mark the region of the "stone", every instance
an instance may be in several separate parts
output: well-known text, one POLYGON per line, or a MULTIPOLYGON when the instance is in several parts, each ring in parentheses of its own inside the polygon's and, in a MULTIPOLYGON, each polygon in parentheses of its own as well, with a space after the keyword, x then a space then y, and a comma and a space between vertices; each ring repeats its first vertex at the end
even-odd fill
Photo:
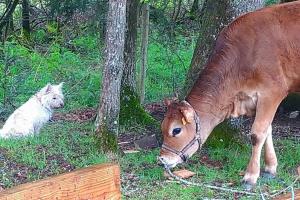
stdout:
POLYGON ((134 146, 135 144, 136 149, 140 149, 147 150, 155 148, 159 146, 158 141, 155 135, 149 135, 151 136, 146 136, 138 140, 134 141, 134 146))

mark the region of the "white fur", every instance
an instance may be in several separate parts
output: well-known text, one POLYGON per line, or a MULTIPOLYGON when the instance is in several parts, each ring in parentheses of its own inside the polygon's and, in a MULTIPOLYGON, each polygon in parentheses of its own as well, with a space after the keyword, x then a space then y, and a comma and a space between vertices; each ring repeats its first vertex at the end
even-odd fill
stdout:
POLYGON ((64 103, 64 99, 62 91, 62 87, 63 83, 58 84, 60 85, 54 85, 48 84, 38 92, 34 95, 25 103, 11 114, 0 131, 0 137, 4 138, 15 137, 21 137, 30 135, 37 134, 44 124, 48 122, 52 118, 53 109, 63 107, 64 103))

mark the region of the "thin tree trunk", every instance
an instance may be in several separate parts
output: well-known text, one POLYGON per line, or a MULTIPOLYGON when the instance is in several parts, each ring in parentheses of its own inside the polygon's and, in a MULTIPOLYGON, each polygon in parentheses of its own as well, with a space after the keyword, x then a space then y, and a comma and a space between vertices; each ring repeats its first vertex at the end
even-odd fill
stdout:
POLYGON ((122 80, 122 87, 126 87, 126 86, 130 87, 133 91, 134 92, 136 92, 136 77, 135 79, 136 73, 136 48, 137 32, 138 8, 139 0, 127 0, 127 7, 126 18, 127 18, 125 39, 124 54, 124 70, 122 80))
POLYGON ((141 105, 140 101, 140 97, 137 92, 136 85, 136 49, 137 31, 139 0, 127 0, 127 25, 125 38, 124 61, 124 70, 122 79, 121 92, 120 122, 123 127, 127 128, 137 124, 147 126, 156 124, 154 120, 145 110, 141 105))
POLYGON ((178 7, 176 11, 173 19, 174 23, 176 22, 178 17, 180 13, 182 2, 182 0, 179 0, 178 4, 177 8, 178 7))
POLYGON ((15 9, 19 2, 19 0, 14 0, 13 2, 9 4, 9 5, 2 16, 1 15, 0 22, 0 32, 2 32, 2 30, 7 23, 7 21, 8 23, 15 9))
POLYGON ((29 12, 29 8, 30 8, 28 0, 22 0, 22 26, 23 36, 27 39, 31 38, 30 37, 30 23, 29 12))
POLYGON ((107 25, 106 30, 104 66, 102 86, 102 91, 100 99, 100 104, 97 118, 95 122, 96 128, 96 133, 99 137, 101 146, 99 147, 105 152, 118 152, 118 146, 117 141, 119 122, 120 100, 120 88, 124 65, 123 56, 124 58, 125 23, 126 25, 126 0, 109 0, 109 6, 107 18, 107 25))
MULTIPOLYGON (((12 14, 10 18, 9 19, 9 23, 8 21, 9 25, 9 31, 12 32, 14 31, 14 29, 13 16, 12 14)), ((6 7, 8 8, 12 2, 13 1, 6 0, 5 3, 6 3, 6 7)))
POLYGON ((194 0, 192 6, 191 10, 189 11, 194 14, 195 13, 199 10, 199 0, 194 0))
POLYGON ((140 80, 140 99, 141 103, 143 103, 145 98, 145 82, 147 66, 148 48, 149 27, 149 5, 148 3, 144 3, 142 7, 142 26, 141 24, 142 29, 142 33, 141 50, 141 57, 142 57, 141 61, 140 80))

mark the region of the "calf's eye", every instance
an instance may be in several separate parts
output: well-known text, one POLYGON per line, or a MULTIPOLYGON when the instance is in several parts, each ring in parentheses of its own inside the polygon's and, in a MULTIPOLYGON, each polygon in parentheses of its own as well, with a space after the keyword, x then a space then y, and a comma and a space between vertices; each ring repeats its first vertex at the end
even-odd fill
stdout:
POLYGON ((174 128, 172 132, 173 137, 177 135, 181 132, 181 128, 174 128))

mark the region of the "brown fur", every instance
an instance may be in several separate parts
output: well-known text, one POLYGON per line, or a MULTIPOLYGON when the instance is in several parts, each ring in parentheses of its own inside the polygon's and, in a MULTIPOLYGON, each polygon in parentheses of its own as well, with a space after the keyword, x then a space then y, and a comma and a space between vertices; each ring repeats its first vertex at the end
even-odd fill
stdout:
MULTIPOLYGON (((244 179, 248 183, 255 184, 259 175, 261 150, 264 144, 266 151, 265 156, 266 170, 271 173, 276 174, 277 161, 271 137, 271 123, 278 106, 288 93, 300 91, 300 1, 297 1, 266 8, 246 14, 238 18, 221 31, 217 40, 214 50, 201 74, 186 99, 197 113, 200 119, 201 129, 201 139, 203 144, 215 126, 230 116, 235 117, 242 115, 256 116, 251 131, 254 144, 250 161, 244 179)), ((164 137, 164 143, 178 150, 187 144, 190 139, 195 133, 195 123, 184 125, 180 122, 182 106, 178 102, 174 103, 170 102, 165 120, 162 124, 162 130, 164 137), (168 135, 176 125, 184 128, 176 140, 168 135)), ((173 165, 181 162, 178 157, 162 151, 160 156, 173 165)), ((198 147, 191 148, 191 156, 198 147)))

